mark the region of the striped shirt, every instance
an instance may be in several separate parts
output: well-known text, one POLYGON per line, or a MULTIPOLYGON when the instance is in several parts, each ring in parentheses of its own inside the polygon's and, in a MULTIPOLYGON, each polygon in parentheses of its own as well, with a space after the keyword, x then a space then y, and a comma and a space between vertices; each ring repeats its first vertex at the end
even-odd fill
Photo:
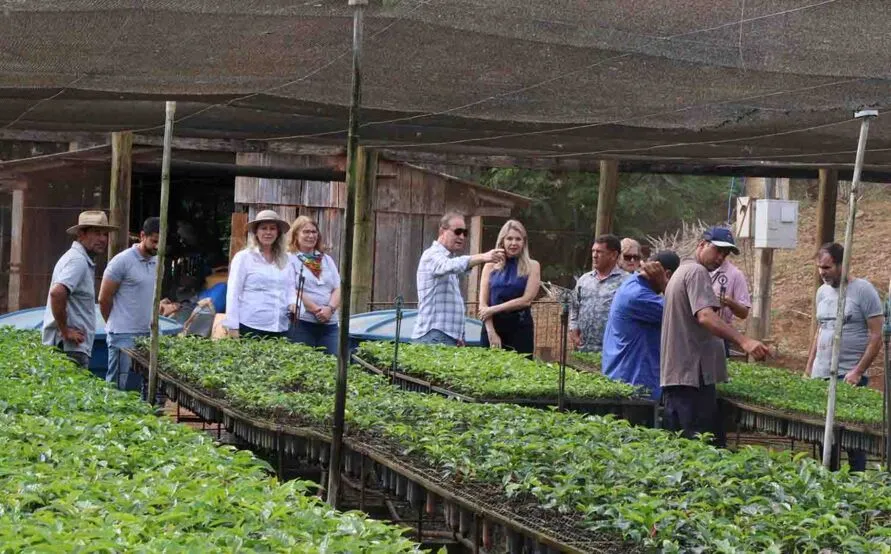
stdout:
POLYGON ((438 330, 457 340, 464 340, 465 307, 460 288, 458 275, 466 272, 470 266, 470 256, 454 257, 439 241, 434 241, 431 247, 424 251, 417 270, 418 310, 412 338, 419 339, 432 330, 438 330))

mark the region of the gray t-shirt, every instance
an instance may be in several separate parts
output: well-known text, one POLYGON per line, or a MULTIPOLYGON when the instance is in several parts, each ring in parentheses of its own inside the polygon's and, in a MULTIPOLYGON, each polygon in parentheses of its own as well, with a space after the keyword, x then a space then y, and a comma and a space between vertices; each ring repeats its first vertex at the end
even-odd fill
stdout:
POLYGON ((698 387, 727 381, 726 361, 723 341, 700 324, 697 315, 701 310, 715 310, 721 307, 712 288, 709 273, 704 266, 696 262, 689 261, 681 264, 671 277, 664 294, 665 302, 663 313, 661 341, 660 380, 661 387, 676 386, 698 387))
MULTIPOLYGON (((838 375, 844 375, 856 365, 864 353, 869 342, 867 320, 872 317, 884 315, 880 297, 872 284, 863 279, 856 278, 849 281, 846 291, 845 316, 842 331, 838 375)), ((818 290, 816 296, 816 315, 819 326, 819 332, 816 353, 812 370, 812 378, 828 378, 830 373, 832 346, 838 303, 838 289, 824 283, 818 290)))
POLYGON ((157 268, 157 256, 145 257, 138 251, 138 244, 116 255, 109 263, 102 277, 120 284, 113 298, 113 304, 110 316, 106 326, 108 332, 119 334, 126 333, 149 333, 150 329, 157 268))
MULTIPOLYGON (((95 333, 96 320, 95 275, 95 264, 81 244, 75 241, 70 248, 57 262, 53 271, 50 288, 57 284, 63 285, 69 292, 67 307, 67 327, 81 330, 85 335, 85 341, 78 345, 65 341, 62 348, 67 352, 81 352, 90 357, 95 333)), ((52 314, 50 298, 48 293, 42 331, 42 342, 47 345, 55 346, 62 342, 62 337, 52 314)))

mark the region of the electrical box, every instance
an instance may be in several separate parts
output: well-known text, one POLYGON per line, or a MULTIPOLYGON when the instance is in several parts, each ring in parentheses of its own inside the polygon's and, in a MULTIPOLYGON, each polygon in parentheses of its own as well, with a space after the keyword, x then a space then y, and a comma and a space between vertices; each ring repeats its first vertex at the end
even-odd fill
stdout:
POLYGON ((797 245, 798 217, 798 201, 776 200, 759 200, 755 201, 754 228, 754 248, 794 249, 797 245))

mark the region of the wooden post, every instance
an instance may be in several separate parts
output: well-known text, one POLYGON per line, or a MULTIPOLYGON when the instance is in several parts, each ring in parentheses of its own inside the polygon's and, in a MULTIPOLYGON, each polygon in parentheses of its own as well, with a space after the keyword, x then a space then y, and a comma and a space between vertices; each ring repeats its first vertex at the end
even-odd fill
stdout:
POLYGON ((368 151, 363 147, 358 147, 357 153, 356 213, 355 218, 352 278, 353 283, 351 305, 355 314, 368 311, 373 295, 375 239, 375 224, 374 203, 379 156, 378 152, 368 151))
POLYGON ((170 178, 170 165, 174 118, 176 107, 176 102, 166 101, 164 143, 162 154, 161 193, 159 214, 160 218, 160 238, 158 246, 157 267, 151 327, 150 363, 149 368, 147 401, 154 405, 156 399, 160 332, 159 326, 160 308, 164 273, 168 224, 168 213, 170 178))
POLYGON ((616 205, 618 182, 618 160, 600 160, 600 166, 599 185, 596 222, 595 227, 595 237, 612 231, 614 213, 616 205))
MULTIPOLYGON (((470 241, 470 254, 474 255, 482 252, 483 216, 472 216, 470 219, 469 237, 470 241)), ((481 267, 476 265, 470 272, 467 283, 467 296, 466 301, 475 304, 478 300, 480 283, 481 267)), ((476 310, 471 315, 475 317, 476 310)))
MULTIPOLYGON (((770 325, 771 285, 774 254, 774 249, 768 248, 757 248, 755 252, 755 269, 751 324, 751 335, 761 341, 769 335, 770 325)), ((774 198, 775 178, 747 178, 747 191, 749 196, 767 199, 774 198)))
POLYGON ((23 232, 24 187, 12 190, 10 249, 9 277, 8 286, 8 300, 7 305, 9 313, 20 309, 21 273, 23 232))
POLYGON ((349 327, 351 312, 352 289, 353 233, 355 225, 357 181, 358 181, 357 160, 359 121, 362 92, 361 81, 361 60, 364 24, 364 9, 369 0, 348 0, 348 4, 353 8, 352 81, 352 95, 349 116, 349 125, 347 145, 346 202, 344 218, 343 243, 341 254, 341 289, 342 301, 339 324, 338 357, 331 444, 329 462, 327 501, 333 508, 338 509, 340 497, 342 453, 347 390, 348 368, 350 364, 350 348, 349 327))
POLYGON ((110 260, 117 254, 127 249, 129 245, 130 211, 132 171, 132 150, 133 136, 132 132, 114 132, 111 137, 112 149, 109 210, 111 224, 118 227, 118 230, 110 233, 108 245, 108 259, 110 260))
MULTIPOLYGON (((816 231, 815 236, 815 253, 823 244, 835 241, 835 234, 838 188, 838 171, 833 169, 819 169, 819 175, 816 231)), ((816 291, 822 285, 822 281, 816 268, 816 264, 812 264, 813 270, 813 289, 810 299, 811 310, 810 337, 814 337, 816 333, 817 322, 816 315, 816 291)))

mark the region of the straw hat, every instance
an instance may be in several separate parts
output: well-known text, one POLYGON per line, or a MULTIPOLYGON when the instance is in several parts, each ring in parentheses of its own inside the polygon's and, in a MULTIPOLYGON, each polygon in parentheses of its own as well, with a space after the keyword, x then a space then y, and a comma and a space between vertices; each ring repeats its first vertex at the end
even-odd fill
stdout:
POLYGON ((265 222, 274 222, 278 226, 280 235, 284 235, 288 232, 290 227, 288 223, 281 219, 275 211, 271 210, 262 210, 256 215, 255 219, 248 223, 248 232, 255 233, 258 225, 265 222))
POLYGON ((119 227, 110 225, 106 214, 102 211, 91 211, 80 212, 78 219, 78 224, 67 229, 67 234, 75 235, 80 229, 89 228, 112 231, 119 227))

